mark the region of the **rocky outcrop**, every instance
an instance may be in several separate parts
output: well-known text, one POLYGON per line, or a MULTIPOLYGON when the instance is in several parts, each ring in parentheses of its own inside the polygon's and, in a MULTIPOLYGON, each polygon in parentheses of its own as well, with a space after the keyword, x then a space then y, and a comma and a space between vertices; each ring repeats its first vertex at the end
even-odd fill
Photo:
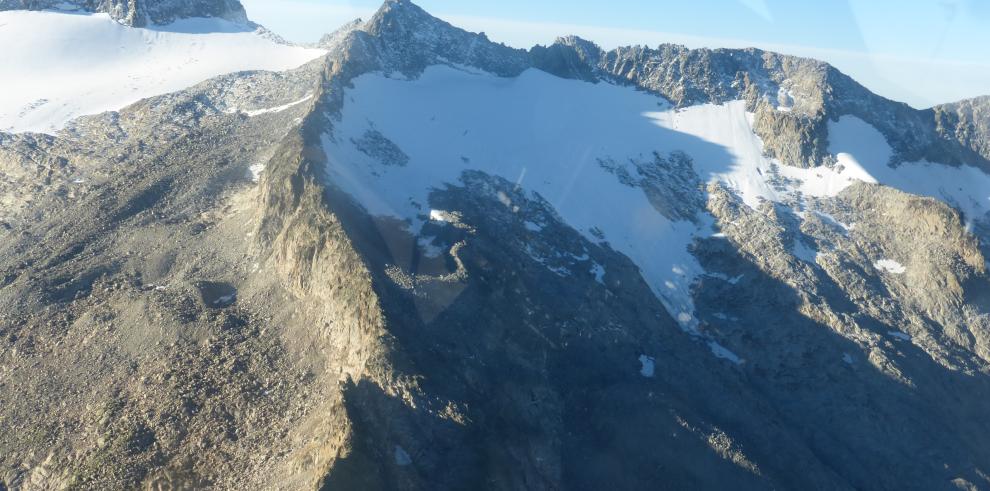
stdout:
POLYGON ((931 109, 930 112, 935 121, 936 129, 944 138, 957 140, 970 149, 986 159, 990 159, 990 96, 976 98, 937 106, 931 109))
POLYGON ((77 10, 110 14, 112 18, 125 25, 136 27, 168 24, 181 19, 197 17, 215 17, 241 23, 248 22, 245 10, 238 0, 0 0, 0 10, 77 10))

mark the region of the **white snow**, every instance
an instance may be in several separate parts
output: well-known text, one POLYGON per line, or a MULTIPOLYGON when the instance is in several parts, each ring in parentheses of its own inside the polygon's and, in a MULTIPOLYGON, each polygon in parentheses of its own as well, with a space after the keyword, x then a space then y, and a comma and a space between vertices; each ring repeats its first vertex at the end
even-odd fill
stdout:
POLYGON ((442 222, 452 222, 457 220, 450 212, 442 210, 431 209, 429 216, 431 221, 442 222))
POLYGON ((185 19, 170 25, 150 28, 130 28, 117 23, 107 15, 53 12, 7 11, 0 15, 0 131, 15 132, 35 131, 53 133, 74 117, 120 109, 141 99, 183 89, 218 75, 245 70, 283 70, 293 68, 322 55, 325 51, 279 44, 247 27, 221 19, 185 19))
POLYGON ((257 163, 250 166, 248 170, 247 177, 251 178, 252 182, 259 182, 261 174, 265 171, 265 163, 257 163))
POLYGON ((649 356, 645 355, 640 355, 638 359, 641 364, 640 373, 643 377, 650 378, 654 377, 655 371, 655 358, 649 356))
POLYGON ((798 238, 794 240, 792 252, 796 257, 810 264, 816 264, 819 251, 805 243, 806 242, 798 238))
POLYGON ((889 331, 888 334, 889 335, 897 339, 905 341, 911 341, 911 336, 905 333, 897 331, 889 331))
POLYGON ((525 228, 531 232, 537 233, 541 231, 542 231, 543 227, 540 225, 534 222, 526 220, 524 223, 525 228))
POLYGON ((723 346, 719 343, 713 340, 709 340, 707 344, 715 357, 718 358, 727 360, 734 364, 738 365, 742 364, 742 359, 740 358, 734 353, 723 346))
POLYGON ((596 281, 600 284, 604 285, 604 278, 606 271, 604 267, 596 262, 594 262, 592 268, 590 272, 594 275, 596 281))
POLYGON ((884 271, 888 272, 892 274, 903 274, 906 272, 906 268, 901 264, 895 260, 887 259, 881 259, 874 262, 874 267, 878 270, 884 271))
MULTIPOLYGON (((305 102, 313 98, 312 93, 298 100, 280 106, 269 108, 250 110, 239 110, 242 112, 248 116, 253 117, 265 114, 272 114, 279 113, 305 102)), ((230 112, 237 112, 238 110, 234 110, 230 112)))
POLYGON ((814 213, 823 219, 827 223, 831 224, 842 229, 842 230, 846 235, 855 228, 855 224, 847 224, 839 221, 833 216, 827 213, 816 210, 815 209, 814 213))
POLYGON ((406 452, 404 448, 398 445, 395 445, 394 450, 394 458, 396 465, 401 466, 407 466, 412 464, 412 460, 410 455, 406 452))
POLYGON ((214 301, 214 305, 218 305, 227 304, 233 302, 236 298, 236 294, 228 294, 230 295, 225 295, 218 298, 214 301))

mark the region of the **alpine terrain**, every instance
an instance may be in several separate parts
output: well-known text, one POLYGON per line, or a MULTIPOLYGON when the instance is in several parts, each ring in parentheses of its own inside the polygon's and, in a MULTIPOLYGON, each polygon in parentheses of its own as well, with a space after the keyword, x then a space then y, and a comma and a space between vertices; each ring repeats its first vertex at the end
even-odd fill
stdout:
POLYGON ((990 97, 919 110, 874 94, 826 63, 764 51, 635 46, 608 51, 575 36, 521 51, 438 20, 407 0, 388 0, 371 19, 348 24, 312 46, 294 46, 249 20, 238 0, 0 0, 0 490, 114 489, 591 489, 990 490, 990 97))

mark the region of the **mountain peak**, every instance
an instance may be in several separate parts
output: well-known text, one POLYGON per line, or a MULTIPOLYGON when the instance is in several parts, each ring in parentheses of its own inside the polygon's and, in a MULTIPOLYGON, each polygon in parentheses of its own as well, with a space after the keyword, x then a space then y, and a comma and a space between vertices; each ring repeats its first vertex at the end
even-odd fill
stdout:
POLYGON ((470 65, 497 74, 507 76, 516 75, 529 66, 527 52, 491 42, 483 33, 472 33, 456 27, 432 15, 408 0, 387 0, 361 29, 375 38, 383 66, 386 71, 397 71, 409 74, 419 73, 428 65, 441 63, 470 65))
POLYGON ((420 33, 422 29, 431 27, 449 29, 457 29, 449 24, 431 15, 423 9, 408 0, 386 0, 365 26, 365 30, 374 35, 381 35, 389 31, 397 31, 409 32, 415 30, 420 33))

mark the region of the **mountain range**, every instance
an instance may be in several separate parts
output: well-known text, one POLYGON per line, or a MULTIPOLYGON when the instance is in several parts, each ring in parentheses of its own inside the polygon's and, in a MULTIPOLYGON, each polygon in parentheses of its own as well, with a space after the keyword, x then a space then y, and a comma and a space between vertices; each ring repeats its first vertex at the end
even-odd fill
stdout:
POLYGON ((875 94, 825 62, 758 50, 627 47, 608 51, 575 36, 520 51, 452 26, 406 0, 387 0, 372 18, 347 24, 310 47, 294 46, 249 21, 237 1, 44 2, 0 0, 0 42, 17 47, 0 52, 8 94, 0 95, 0 451, 0 489, 990 489, 990 154, 990 98, 984 97, 918 110, 875 94))

